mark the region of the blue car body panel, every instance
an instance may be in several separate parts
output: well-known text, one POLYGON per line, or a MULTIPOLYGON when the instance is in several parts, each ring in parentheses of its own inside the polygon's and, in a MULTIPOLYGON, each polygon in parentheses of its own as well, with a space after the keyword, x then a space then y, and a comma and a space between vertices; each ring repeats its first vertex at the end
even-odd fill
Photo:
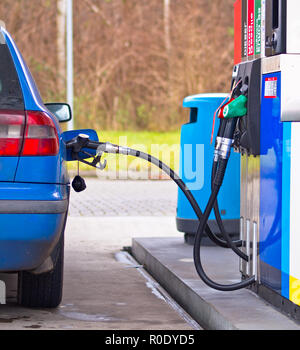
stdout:
POLYGON ((15 181, 20 182, 32 182, 47 183, 66 184, 70 181, 67 173, 65 164, 63 156, 50 156, 48 157, 34 157, 20 157, 19 163, 16 174, 15 181), (28 169, 33 169, 29 176, 28 169))
POLYGON ((7 181, 14 181, 15 176, 17 167, 18 165, 19 158, 17 157, 0 157, 0 182, 7 181))
POLYGON ((45 261, 51 253, 63 231, 68 208, 69 194, 69 179, 66 168, 67 153, 60 126, 56 117, 50 113, 44 105, 33 78, 22 56, 13 40, 7 31, 1 27, 1 32, 8 47, 16 69, 23 95, 25 110, 32 111, 41 111, 47 114, 55 124, 60 144, 58 156, 38 157, 0 157, 0 267, 0 271, 12 271, 33 270, 45 261))
POLYGON ((0 219, 1 224, 0 239, 0 270, 7 272, 12 271, 31 270, 41 265, 50 254, 58 241, 64 224, 64 216, 60 214, 1 214, 0 219))

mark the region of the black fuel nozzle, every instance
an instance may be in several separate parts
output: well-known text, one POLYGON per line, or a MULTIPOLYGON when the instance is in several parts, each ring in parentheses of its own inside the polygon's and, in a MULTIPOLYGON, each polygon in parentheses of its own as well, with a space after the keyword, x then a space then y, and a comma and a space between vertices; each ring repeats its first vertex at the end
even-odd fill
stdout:
POLYGON ((226 125, 223 138, 232 140, 234 139, 234 135, 236 128, 238 120, 238 117, 234 118, 228 119, 226 125))
POLYGON ((226 124, 226 120, 222 119, 220 119, 220 124, 216 139, 215 138, 214 156, 214 162, 218 162, 219 157, 219 153, 221 146, 226 124))
POLYGON ((79 134, 78 136, 71 140, 66 143, 67 150, 68 149, 73 149, 71 150, 75 153, 78 153, 84 148, 88 145, 89 141, 89 136, 85 134, 79 134))
MULTIPOLYGON (((216 161, 220 158, 224 159, 228 159, 234 142, 234 137, 236 129, 237 124, 239 119, 247 114, 247 106, 248 98, 243 94, 241 94, 233 99, 226 105, 224 107, 222 111, 222 116, 223 120, 222 129, 223 136, 216 139, 216 144, 214 160, 216 161)), ((245 84, 244 92, 248 91, 245 84)))
POLYGON ((218 146, 218 151, 215 151, 215 156, 214 161, 223 160, 228 160, 230 156, 231 152, 231 149, 234 143, 234 136, 238 120, 238 118, 232 118, 226 120, 226 124, 224 130, 223 136, 220 141, 220 143, 218 146))
MULTIPOLYGON (((71 140, 67 142, 66 147, 71 150, 73 159, 96 168, 100 170, 104 170, 106 168, 107 162, 105 159, 102 163, 102 160, 103 153, 119 153, 119 147, 115 145, 109 144, 111 143, 106 143, 95 141, 90 140, 88 135, 83 134, 79 134, 78 136, 71 140), (82 153, 87 158, 93 158, 92 163, 80 158, 79 153, 82 153), (97 150, 96 154, 91 154, 87 151, 88 149, 97 150)), ((75 187, 77 183, 79 188, 84 187, 80 185, 80 178, 75 180, 75 187)))
POLYGON ((82 150, 84 148, 101 151, 103 153, 110 153, 105 151, 109 147, 106 145, 111 145, 108 143, 106 143, 95 141, 90 140, 88 135, 84 134, 79 134, 78 136, 71 140, 66 143, 66 147, 67 149, 71 149, 73 153, 80 153, 82 150))
POLYGON ((240 90, 241 94, 242 95, 247 97, 248 96, 248 92, 249 88, 248 84, 244 83, 241 88, 240 90))
POLYGON ((237 123, 239 118, 232 118, 225 120, 225 126, 223 136, 220 140, 220 142, 218 145, 218 149, 215 149, 214 161, 217 165, 217 169, 216 174, 213 180, 213 187, 216 186, 220 188, 222 185, 224 178, 229 158, 231 153, 231 149, 233 145, 234 141, 234 135, 236 128, 237 123))

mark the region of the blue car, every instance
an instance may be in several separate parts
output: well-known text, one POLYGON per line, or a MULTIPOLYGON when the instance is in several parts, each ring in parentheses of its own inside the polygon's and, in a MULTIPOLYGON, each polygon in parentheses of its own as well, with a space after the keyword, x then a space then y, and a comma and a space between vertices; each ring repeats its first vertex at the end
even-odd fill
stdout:
MULTIPOLYGON (((44 104, 29 70, 13 40, 9 34, 4 28, 0 27, 0 272, 18 272, 18 301, 20 305, 28 307, 44 307, 49 308, 56 307, 61 303, 63 286, 64 244, 64 234, 68 211, 70 191, 70 183, 65 161, 73 159, 68 158, 66 148, 66 141, 76 136, 77 131, 62 133, 59 123, 71 120, 71 108, 66 104, 44 104)), ((95 131, 92 136, 96 141, 95 131)))

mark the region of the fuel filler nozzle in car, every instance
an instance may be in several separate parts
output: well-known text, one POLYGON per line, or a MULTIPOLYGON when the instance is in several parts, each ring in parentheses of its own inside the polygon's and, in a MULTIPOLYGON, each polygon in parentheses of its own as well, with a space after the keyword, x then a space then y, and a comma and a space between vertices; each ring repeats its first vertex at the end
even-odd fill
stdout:
POLYGON ((119 154, 141 158, 157 166, 171 178, 183 192, 191 205, 199 220, 199 226, 195 240, 194 251, 194 260, 196 269, 201 279, 209 286, 215 289, 223 291, 228 291, 237 290, 248 286, 255 282, 255 276, 232 285, 221 285, 211 280, 204 271, 201 263, 200 252, 201 242, 204 232, 217 245, 226 248, 230 248, 239 256, 248 262, 248 256, 238 249, 243 243, 240 241, 233 242, 224 227, 219 211, 217 200, 218 193, 222 185, 231 151, 234 141, 234 135, 239 116, 240 117, 244 116, 247 112, 246 104, 247 100, 247 88, 241 87, 239 81, 234 88, 229 102, 219 110, 220 126, 216 140, 211 182, 212 193, 204 213, 203 214, 193 195, 179 176, 168 166, 158 159, 150 155, 140 151, 106 142, 101 142, 91 141, 87 135, 81 134, 66 143, 67 150, 71 150, 73 159, 102 170, 106 167, 106 161, 102 162, 102 158, 103 154, 119 154), (215 212, 218 225, 225 241, 213 233, 208 224, 208 219, 213 208, 215 212), (92 162, 86 161, 80 157, 80 154, 93 158, 92 162), (88 152, 89 149, 96 150, 96 155, 93 155, 88 152))

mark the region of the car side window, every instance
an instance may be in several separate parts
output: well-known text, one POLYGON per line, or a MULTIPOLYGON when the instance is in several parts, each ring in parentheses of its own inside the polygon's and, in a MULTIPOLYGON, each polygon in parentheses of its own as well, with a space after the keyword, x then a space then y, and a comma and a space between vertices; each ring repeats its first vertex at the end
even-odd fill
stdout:
POLYGON ((13 110, 24 110, 24 103, 23 96, 17 72, 12 58, 8 46, 4 43, 0 43, 0 109, 13 110))

